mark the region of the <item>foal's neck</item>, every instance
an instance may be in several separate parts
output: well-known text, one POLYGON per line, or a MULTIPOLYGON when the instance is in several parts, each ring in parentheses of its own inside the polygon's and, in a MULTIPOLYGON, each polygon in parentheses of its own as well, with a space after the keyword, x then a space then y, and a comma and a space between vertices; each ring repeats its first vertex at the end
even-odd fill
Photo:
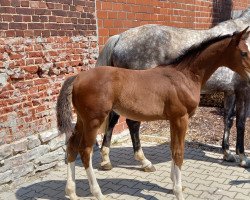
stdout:
POLYGON ((176 66, 176 68, 182 71, 188 76, 192 76, 193 80, 195 76, 195 81, 200 82, 202 86, 203 84, 207 83, 206 82, 215 71, 221 66, 227 66, 228 60, 227 52, 226 50, 231 40, 230 38, 227 38, 215 43, 210 45, 198 54, 198 56, 194 55, 194 56, 190 55, 190 57, 184 60, 176 66))

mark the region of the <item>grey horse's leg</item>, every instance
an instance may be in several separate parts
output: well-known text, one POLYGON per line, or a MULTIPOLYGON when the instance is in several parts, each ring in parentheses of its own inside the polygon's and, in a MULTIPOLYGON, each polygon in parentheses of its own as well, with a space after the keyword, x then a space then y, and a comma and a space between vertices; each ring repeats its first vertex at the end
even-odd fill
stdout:
POLYGON ((131 120, 130 119, 126 119, 126 123, 127 123, 129 129, 132 142, 134 151, 135 159, 141 162, 142 166, 142 169, 147 172, 152 172, 156 171, 155 167, 153 165, 144 155, 143 150, 142 150, 139 136, 140 122, 131 120))
POLYGON ((103 142, 102 143, 101 152, 102 160, 100 168, 103 170, 110 170, 112 169, 112 165, 110 161, 109 155, 110 149, 111 141, 113 130, 118 121, 118 120, 120 116, 113 111, 112 111, 109 116, 109 121, 108 125, 107 130, 104 134, 103 142))
POLYGON ((232 127, 233 123, 234 112, 235 104, 235 95, 226 94, 225 92, 224 103, 224 132, 223 136, 222 147, 224 155, 223 159, 226 161, 231 162, 235 162, 236 160, 234 156, 229 149, 229 141, 230 131, 232 127))
POLYGON ((249 93, 248 95, 246 91, 239 89, 236 90, 236 121, 237 133, 236 152, 239 155, 240 159, 240 164, 242 167, 249 168, 250 166, 250 159, 245 155, 244 146, 244 139, 245 127, 248 102, 246 101, 250 100, 248 98, 249 93))

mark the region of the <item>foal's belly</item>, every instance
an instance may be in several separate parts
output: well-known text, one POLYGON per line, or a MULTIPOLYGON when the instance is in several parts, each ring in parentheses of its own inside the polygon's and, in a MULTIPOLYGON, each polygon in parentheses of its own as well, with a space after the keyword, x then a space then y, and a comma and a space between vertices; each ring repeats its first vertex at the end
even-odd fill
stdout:
POLYGON ((167 118, 162 115, 153 115, 152 113, 148 114, 140 113, 129 112, 121 110, 114 110, 117 114, 121 115, 129 119, 137 121, 150 121, 163 120, 167 120, 165 119, 167 118))
POLYGON ((149 104, 136 105, 138 104, 129 104, 129 103, 125 105, 124 106, 120 104, 116 105, 113 109, 118 114, 130 119, 137 121, 147 121, 162 120, 166 119, 166 116, 164 114, 164 106, 157 106, 154 104, 153 103, 148 105, 149 104))

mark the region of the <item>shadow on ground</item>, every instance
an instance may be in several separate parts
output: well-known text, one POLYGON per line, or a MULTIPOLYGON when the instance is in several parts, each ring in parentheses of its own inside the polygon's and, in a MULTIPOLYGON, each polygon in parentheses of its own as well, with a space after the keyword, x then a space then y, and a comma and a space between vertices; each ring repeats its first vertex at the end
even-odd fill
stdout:
MULTIPOLYGON (((240 167, 238 162, 227 162, 223 160, 222 150, 221 147, 214 146, 205 144, 198 142, 189 142, 185 141, 185 151, 184 160, 190 159, 195 160, 200 160, 205 161, 211 163, 217 163, 224 166, 236 167, 240 167), (206 155, 205 151, 208 152, 221 154, 220 158, 214 158, 206 155)), ((113 167, 122 167, 130 169, 134 169, 138 170, 140 164, 139 162, 134 159, 133 147, 121 147, 117 146, 110 149, 110 159, 112 163, 113 167), (138 167, 134 167, 136 164, 138 167)), ((163 143, 165 144, 160 144, 153 146, 146 146, 142 147, 142 148, 147 159, 151 161, 154 164, 158 164, 171 161, 170 143, 163 143)), ((93 158, 96 162, 92 163, 94 168, 98 168, 100 163, 101 159, 100 153, 96 150, 93 158)), ((78 166, 82 166, 81 162, 77 162, 78 166)), ((250 172, 250 169, 246 169, 246 170, 250 172)))
MULTIPOLYGON (((160 192, 164 194, 173 194, 171 188, 164 188, 157 185, 148 181, 141 181, 130 179, 123 179, 115 178, 113 179, 98 179, 98 182, 101 188, 104 195, 114 194, 112 193, 123 195, 121 194, 126 194, 130 196, 146 199, 157 200, 154 196, 143 193, 141 187, 144 190, 149 190, 154 192, 160 192)), ((31 200, 39 198, 52 200, 63 199, 67 199, 65 196, 64 187, 61 187, 66 185, 66 181, 58 180, 52 181, 41 181, 43 182, 33 184, 27 187, 20 188, 16 193, 16 198, 19 200, 27 200, 28 196, 32 196, 31 200), (35 192, 25 195, 25 192, 31 190, 35 192)), ((76 192, 79 197, 92 197, 89 187, 88 180, 84 179, 76 180, 77 187, 76 192)))

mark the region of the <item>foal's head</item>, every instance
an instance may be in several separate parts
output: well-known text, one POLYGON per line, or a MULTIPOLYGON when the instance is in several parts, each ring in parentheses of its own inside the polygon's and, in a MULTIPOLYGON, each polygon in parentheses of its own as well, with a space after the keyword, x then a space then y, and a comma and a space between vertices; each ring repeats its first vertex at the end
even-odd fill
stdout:
POLYGON ((228 56, 224 59, 227 59, 228 66, 239 74, 246 79, 250 81, 250 39, 249 35, 250 31, 247 31, 248 27, 246 29, 241 32, 235 33, 233 34, 232 38, 228 47, 228 56))

